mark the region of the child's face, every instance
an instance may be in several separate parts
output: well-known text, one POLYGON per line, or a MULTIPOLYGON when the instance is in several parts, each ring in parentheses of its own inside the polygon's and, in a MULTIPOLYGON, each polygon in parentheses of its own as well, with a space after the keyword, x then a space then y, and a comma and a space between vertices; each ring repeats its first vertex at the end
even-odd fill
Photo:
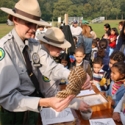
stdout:
POLYGON ((119 30, 121 31, 123 27, 123 26, 119 24, 118 27, 119 30))
POLYGON ((93 69, 95 73, 97 73, 102 69, 103 65, 99 64, 93 64, 93 69))
POLYGON ((119 71, 116 67, 112 67, 111 70, 111 79, 114 81, 116 81, 121 79, 125 76, 123 74, 119 73, 119 71))
POLYGON ((112 59, 111 58, 109 62, 109 66, 110 70, 111 68, 113 65, 113 64, 117 62, 118 61, 116 61, 112 59))
POLYGON ((111 30, 111 34, 114 35, 115 35, 115 31, 113 30, 111 30))
POLYGON ((81 63, 82 62, 84 57, 85 57, 85 53, 84 55, 83 53, 79 51, 75 53, 74 56, 76 60, 77 63, 81 63))
POLYGON ((66 67, 68 63, 66 60, 62 59, 61 62, 62 66, 63 64, 65 68, 66 67))

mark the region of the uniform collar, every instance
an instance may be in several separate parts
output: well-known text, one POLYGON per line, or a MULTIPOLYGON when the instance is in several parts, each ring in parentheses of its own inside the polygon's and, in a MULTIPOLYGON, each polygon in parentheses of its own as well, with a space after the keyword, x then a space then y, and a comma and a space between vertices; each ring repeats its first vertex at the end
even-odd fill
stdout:
POLYGON ((46 48, 44 44, 43 45, 42 43, 41 48, 47 52, 49 55, 49 52, 47 48, 46 48))
POLYGON ((24 47, 27 45, 29 48, 29 41, 27 40, 25 40, 25 44, 18 35, 15 29, 15 27, 12 31, 12 33, 14 37, 15 41, 17 44, 21 52, 23 52, 24 47))

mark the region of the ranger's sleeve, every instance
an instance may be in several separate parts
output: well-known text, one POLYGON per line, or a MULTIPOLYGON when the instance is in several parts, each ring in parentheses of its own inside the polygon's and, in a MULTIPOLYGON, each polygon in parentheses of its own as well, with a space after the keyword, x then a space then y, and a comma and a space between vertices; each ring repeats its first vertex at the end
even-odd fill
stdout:
POLYGON ((25 111, 27 110, 34 111, 38 112, 38 103, 40 99, 41 98, 25 96, 21 94, 18 90, 18 87, 21 85, 18 73, 8 54, 6 53, 4 49, 0 48, 1 49, 0 61, 0 105, 4 108, 10 111, 19 112, 25 111))
POLYGON ((45 76, 49 78, 51 81, 51 79, 56 80, 64 79, 68 79, 68 78, 70 71, 68 69, 64 68, 65 67, 61 64, 56 63, 52 57, 44 50, 40 49, 40 51, 38 53, 40 57, 40 64, 41 64, 43 65, 39 68, 41 73, 45 76))
POLYGON ((123 99, 124 95, 118 103, 114 110, 114 112, 116 112, 120 113, 122 108, 122 104, 124 97, 123 99))

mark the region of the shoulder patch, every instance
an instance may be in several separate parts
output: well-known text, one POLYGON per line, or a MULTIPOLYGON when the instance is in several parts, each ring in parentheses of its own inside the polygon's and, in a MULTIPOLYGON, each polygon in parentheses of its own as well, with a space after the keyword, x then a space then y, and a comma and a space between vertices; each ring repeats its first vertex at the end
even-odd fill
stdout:
POLYGON ((1 47, 0 50, 0 62, 5 56, 5 52, 1 47))
POLYGON ((43 77, 43 81, 46 82, 50 82, 49 78, 45 77, 47 76, 41 76, 43 77))

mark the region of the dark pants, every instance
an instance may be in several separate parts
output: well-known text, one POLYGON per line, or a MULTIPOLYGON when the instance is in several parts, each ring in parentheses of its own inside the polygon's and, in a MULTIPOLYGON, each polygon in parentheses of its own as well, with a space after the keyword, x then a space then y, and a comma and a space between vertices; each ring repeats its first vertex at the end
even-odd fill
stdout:
MULTIPOLYGON (((5 109, 1 107, 0 108, 1 108, 0 113, 0 119, 1 125, 36 125, 37 123, 39 113, 34 112, 30 111, 20 112, 12 112, 8 111, 5 109)), ((36 90, 34 93, 29 96, 38 97, 37 93, 36 95, 36 90)))
POLYGON ((29 111, 23 112, 11 112, 4 109, 2 109, 2 111, 0 113, 1 121, 1 125, 36 125, 38 118, 38 113, 29 111))

